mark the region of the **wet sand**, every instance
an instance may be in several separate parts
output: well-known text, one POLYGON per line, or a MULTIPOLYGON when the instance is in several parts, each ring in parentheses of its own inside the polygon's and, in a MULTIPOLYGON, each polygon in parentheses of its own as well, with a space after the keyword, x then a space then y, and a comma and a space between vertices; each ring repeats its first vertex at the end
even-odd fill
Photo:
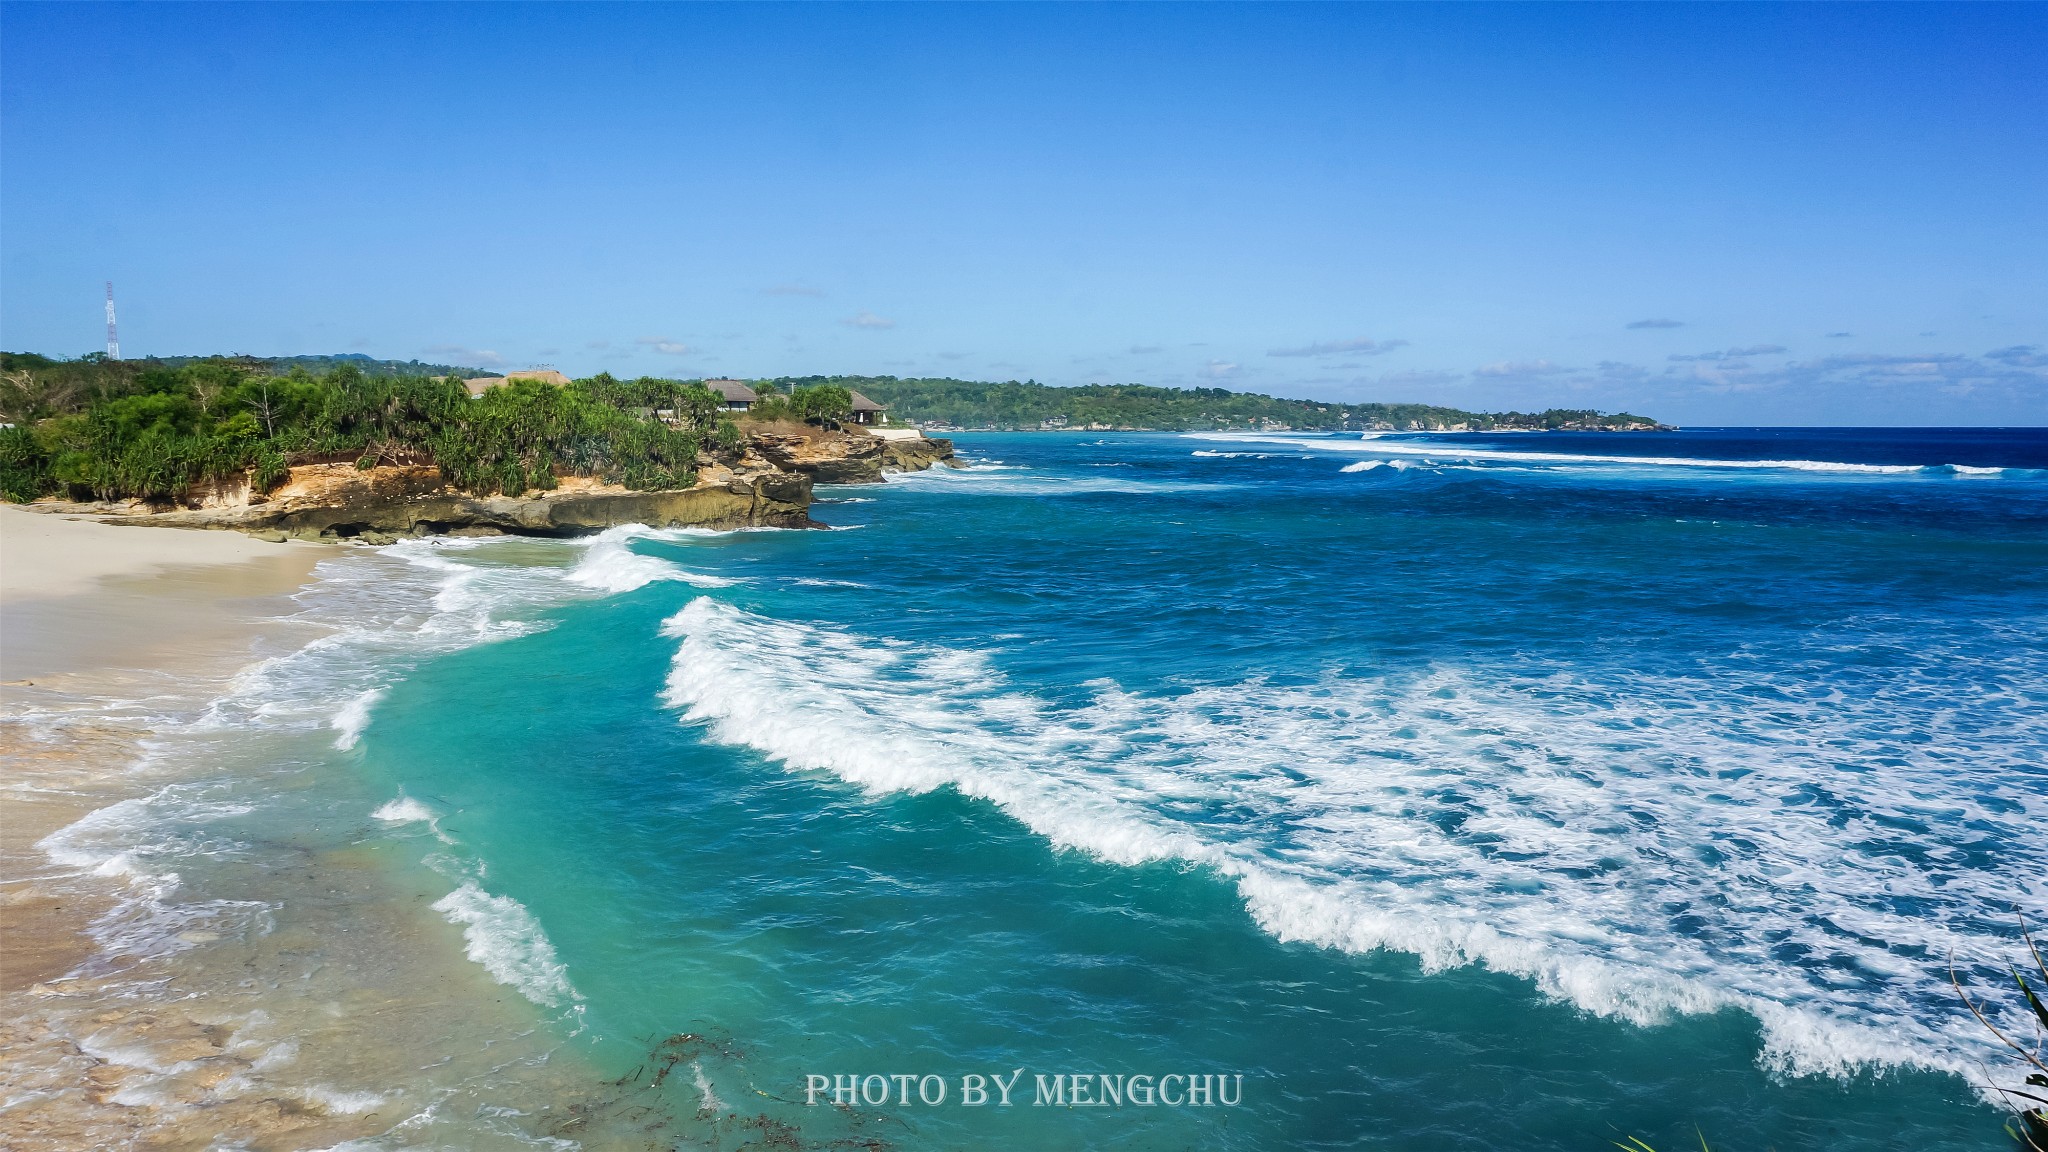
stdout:
POLYGON ((50 866, 35 844, 46 835, 131 792, 124 770, 138 736, 132 725, 88 718, 98 700, 196 697, 223 684, 236 670, 288 640, 293 629, 276 620, 330 548, 308 543, 268 544, 237 534, 122 527, 77 521, 0 505, 0 765, 0 985, 0 992, 16 992, 73 969, 91 950, 82 926, 100 911, 88 895, 53 895, 36 881, 50 866), (61 739, 32 734, 23 717, 72 715, 61 739))
POLYGON ((273 825, 160 900, 150 891, 164 865, 123 860, 124 813, 185 788, 274 796, 312 787, 330 770, 331 734, 211 732, 192 722, 251 663, 298 650, 327 631, 289 616, 318 563, 348 555, 341 545, 263 543, 231 534, 80 524, 0 506, 0 895, 0 1145, 12 1149, 314 1149, 374 1138, 380 1147, 640 1147, 668 1121, 663 1104, 606 1082, 562 1044, 575 1018, 554 1020, 466 958, 463 930, 431 909, 448 883, 409 865, 394 841, 317 814, 308 826, 273 825), (125 942, 141 935, 158 943, 131 954, 125 942), (79 842, 100 856, 61 858, 79 842))

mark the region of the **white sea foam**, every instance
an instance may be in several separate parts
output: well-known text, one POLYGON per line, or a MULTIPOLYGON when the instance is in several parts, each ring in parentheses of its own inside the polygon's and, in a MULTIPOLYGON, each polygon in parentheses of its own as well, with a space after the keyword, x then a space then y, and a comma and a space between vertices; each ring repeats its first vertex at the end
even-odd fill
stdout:
POLYGON ((372 709, 385 693, 384 688, 372 688, 357 694, 334 715, 329 726, 338 732, 333 746, 339 750, 348 750, 355 746, 370 722, 372 709))
POLYGON ((371 812, 372 818, 395 827, 418 823, 424 823, 432 835, 444 844, 454 845, 456 841, 441 829, 439 813, 412 797, 401 795, 395 799, 386 802, 371 812))
POLYGON ((978 465, 964 469, 934 468, 919 472, 885 475, 885 483, 893 487, 937 490, 977 495, 1025 495, 1047 497, 1084 494, 1121 493, 1132 494, 1226 489, 1232 485, 1205 481, 1185 480, 1151 480, 1120 476, 1070 476, 1012 466, 999 469, 978 465))
POLYGON ((381 1093, 366 1091, 345 1091, 318 1084, 299 1088, 299 1095, 308 1103, 328 1113, 348 1115, 360 1114, 384 1104, 389 1097, 381 1093))
POLYGON ((270 907, 259 901, 177 898, 184 881, 177 869, 184 863, 241 854, 245 846, 216 832, 216 823, 252 812, 250 805, 209 800, 201 787, 179 784, 98 809, 41 839, 36 845, 54 865, 122 883, 112 907, 89 926, 88 933, 100 949, 93 966, 121 957, 144 959, 182 951, 221 937, 269 929, 270 907))
POLYGON ((433 824, 438 818, 432 809, 415 799, 404 795, 381 805, 371 813, 373 818, 387 823, 398 824, 421 822, 433 824))
POLYGON ((1432 462, 1428 461, 1419 462, 1405 459, 1396 460, 1364 460, 1345 465, 1339 471, 1345 473, 1353 473, 1364 472, 1382 468, 1399 471, 1432 467, 1432 462))
POLYGON ((537 1005, 556 1008, 580 998, 568 981, 567 972, 537 920, 522 904, 510 898, 486 892, 471 880, 430 906, 449 921, 463 927, 467 958, 483 967, 497 982, 511 986, 537 1005))
POLYGON ((1934 465, 1876 464, 1795 459, 1781 460, 1747 460, 1538 452, 1471 447, 1456 444, 1301 437, 1288 437, 1275 433, 1183 433, 1191 439, 1285 445, 1323 452, 1418 456, 1472 462, 1497 461, 1542 464, 1592 464, 1662 468, 1752 470, 1775 470, 1862 475, 1929 475, 1933 474, 1982 475, 2001 474, 2008 471, 1947 464, 1934 465))
POLYGON ((1902 738, 1895 707, 1922 689, 1906 682, 1856 701, 1792 677, 1767 685, 1633 677, 1620 683, 1505 672, 1482 679, 1449 668, 1407 678, 1335 677, 1293 688, 1251 682, 1154 698, 1099 682, 1087 706, 1058 707, 1008 683, 985 654, 934 649, 758 617, 700 597, 664 624, 681 642, 664 699, 720 741, 750 747, 794 769, 824 770, 874 793, 952 788, 996 804, 1052 842, 1122 864, 1181 859, 1231 877, 1257 922, 1276 937, 1354 951, 1399 949, 1433 969, 1474 963, 1519 976, 1588 1011, 1641 1023, 1735 1006, 1761 1022, 1769 1067, 1798 1074, 1904 1064, 1968 1071, 1982 1037, 1955 1014, 1942 956, 1998 953, 1991 934, 2015 894, 2013 880, 1972 865, 1950 842, 1958 825, 2010 853, 2018 875, 2048 872, 2048 846, 2027 831, 2048 821, 2048 722, 2038 704, 2042 675, 2020 663, 1982 670, 1985 703, 1948 708, 1935 743, 1902 738), (2009 766, 2003 781, 1970 776, 1985 761, 2009 766))
POLYGON ((717 1114, 727 1107, 717 1095, 700 1061, 692 1061, 692 1068, 694 1084, 700 1095, 699 1113, 717 1114))
POLYGON ((234 677, 227 692, 209 706, 200 728, 331 729, 338 733, 335 747, 346 749, 357 743, 381 694, 422 661, 465 648, 522 637, 549 628, 548 610, 596 595, 617 595, 663 579, 714 588, 734 583, 730 578, 688 571, 668 560, 634 553, 629 545, 639 539, 673 542, 724 534, 714 531, 623 526, 577 541, 547 541, 516 538, 403 540, 386 548, 353 552, 318 566, 319 580, 297 596, 304 608, 295 619, 331 630, 297 651, 253 664, 234 677), (337 714, 332 701, 350 701, 337 714))
POLYGON ((617 594, 632 591, 657 581, 680 581, 700 587, 723 587, 733 584, 731 579, 689 571, 667 560, 640 554, 631 550, 630 542, 636 539, 662 538, 665 533, 638 525, 626 525, 609 529, 584 543, 584 557, 565 577, 572 583, 608 594, 617 594))

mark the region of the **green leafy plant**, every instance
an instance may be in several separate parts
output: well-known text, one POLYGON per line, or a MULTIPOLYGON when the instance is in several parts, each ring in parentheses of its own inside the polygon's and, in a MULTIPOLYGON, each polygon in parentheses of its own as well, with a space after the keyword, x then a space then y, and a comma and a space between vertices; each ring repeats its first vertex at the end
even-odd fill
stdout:
POLYGON ((1987 1085, 2006 1103, 2012 1114, 2006 1125, 2007 1132, 2029 1152, 2048 1152, 2048 1062, 2044 1062, 2044 1046, 2048 1046, 2048 1005, 2044 1005, 2040 990, 2048 990, 2048 967, 2021 914, 2019 920, 2021 937, 2027 947, 2037 984, 2030 984, 2027 973, 2018 965, 2006 965, 2022 1001, 2031 1014, 2034 1032, 2032 1046, 2021 1043, 1995 1024, 1976 1000, 1963 988, 1951 953, 1949 968, 1950 979, 1965 1006, 1986 1030, 2017 1057, 2024 1088, 1998 1085, 1987 1072, 1987 1085))
POLYGON ((827 383, 797 388, 791 394, 789 400, 790 410, 801 419, 818 423, 838 422, 850 418, 852 409, 852 395, 848 387, 827 383))
MULTIPOLYGON (((1626 1152, 1656 1152, 1656 1150, 1638 1137, 1629 1136, 1623 1141, 1614 1141, 1614 1145, 1626 1152)), ((1696 1129, 1699 1136, 1702 1152, 1712 1152, 1703 1134, 1696 1129)))

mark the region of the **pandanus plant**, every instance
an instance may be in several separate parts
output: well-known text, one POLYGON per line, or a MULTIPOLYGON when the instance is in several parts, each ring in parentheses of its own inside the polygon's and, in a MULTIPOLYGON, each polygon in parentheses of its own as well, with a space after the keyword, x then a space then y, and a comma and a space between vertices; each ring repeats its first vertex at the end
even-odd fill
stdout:
POLYGON ((2005 1128, 2027 1152, 2048 1152, 2048 1062, 2044 1062, 2044 1052, 2048 1052, 2048 1010, 2038 989, 2048 992, 2048 964, 2032 937, 2022 913, 2020 920, 2021 936, 2027 947, 2036 983, 2029 983, 2028 974, 2018 965, 2007 966, 2021 998, 2034 1017, 2032 1047, 2018 1041, 1994 1023, 1978 1003, 1962 988, 1951 953, 1949 971, 1951 981, 1968 1010, 2002 1045, 2016 1054, 2024 1074, 2024 1087, 2004 1086, 1992 1081, 1989 1085, 2014 1113, 2005 1128))
MULTIPOLYGON (((2048 990, 2048 965, 2021 913, 2019 920, 2020 933, 2032 962, 2031 974, 2018 965, 2007 966, 2020 997, 2033 1016, 2033 1044, 2026 1045, 1993 1022, 1982 1006, 1963 988, 1952 952, 1948 961, 1951 982, 1964 1005, 1982 1026, 2006 1048, 2015 1053, 2023 1071, 2023 1086, 2000 1085, 1987 1073, 1987 1084, 2007 1105, 2012 1114, 2005 1126, 2007 1132, 2025 1152, 2048 1152, 2048 1004, 2044 1004, 2041 993, 2048 990)), ((1639 1138, 1631 1136, 1613 1143, 1624 1152, 1656 1152, 1639 1138)), ((1708 1146, 1702 1135, 1701 1148, 1706 1152, 1708 1146)))

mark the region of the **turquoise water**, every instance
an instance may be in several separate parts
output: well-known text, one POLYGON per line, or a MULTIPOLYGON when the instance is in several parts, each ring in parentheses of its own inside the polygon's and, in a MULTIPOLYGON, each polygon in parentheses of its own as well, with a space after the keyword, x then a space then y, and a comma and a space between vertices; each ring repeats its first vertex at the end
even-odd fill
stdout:
POLYGON ((604 1124, 644 1123, 669 1143, 876 1141, 900 1148, 1601 1148, 1620 1135, 1724 1149, 1995 1148, 1999 1120, 1964 1079, 1990 1051, 1946 984, 1951 947, 1978 988, 2014 953, 2010 909, 2048 910, 2048 435, 2036 432, 1770 432, 1622 436, 963 435, 969 467, 820 491, 829 532, 613 532, 591 541, 416 541, 333 564, 307 610, 342 627, 329 642, 261 669, 219 712, 224 721, 315 730, 330 774, 288 809, 344 827, 431 891, 475 960, 621 1087, 604 1124), (1033 1107, 1038 1075, 1225 1076, 1230 1106, 1033 1107), (806 1105, 807 1076, 942 1076, 946 1103, 918 1103, 918 1081, 889 1082, 887 1104, 806 1105), (1021 1071, 1011 1107, 960 1107, 961 1077, 1021 1071))

